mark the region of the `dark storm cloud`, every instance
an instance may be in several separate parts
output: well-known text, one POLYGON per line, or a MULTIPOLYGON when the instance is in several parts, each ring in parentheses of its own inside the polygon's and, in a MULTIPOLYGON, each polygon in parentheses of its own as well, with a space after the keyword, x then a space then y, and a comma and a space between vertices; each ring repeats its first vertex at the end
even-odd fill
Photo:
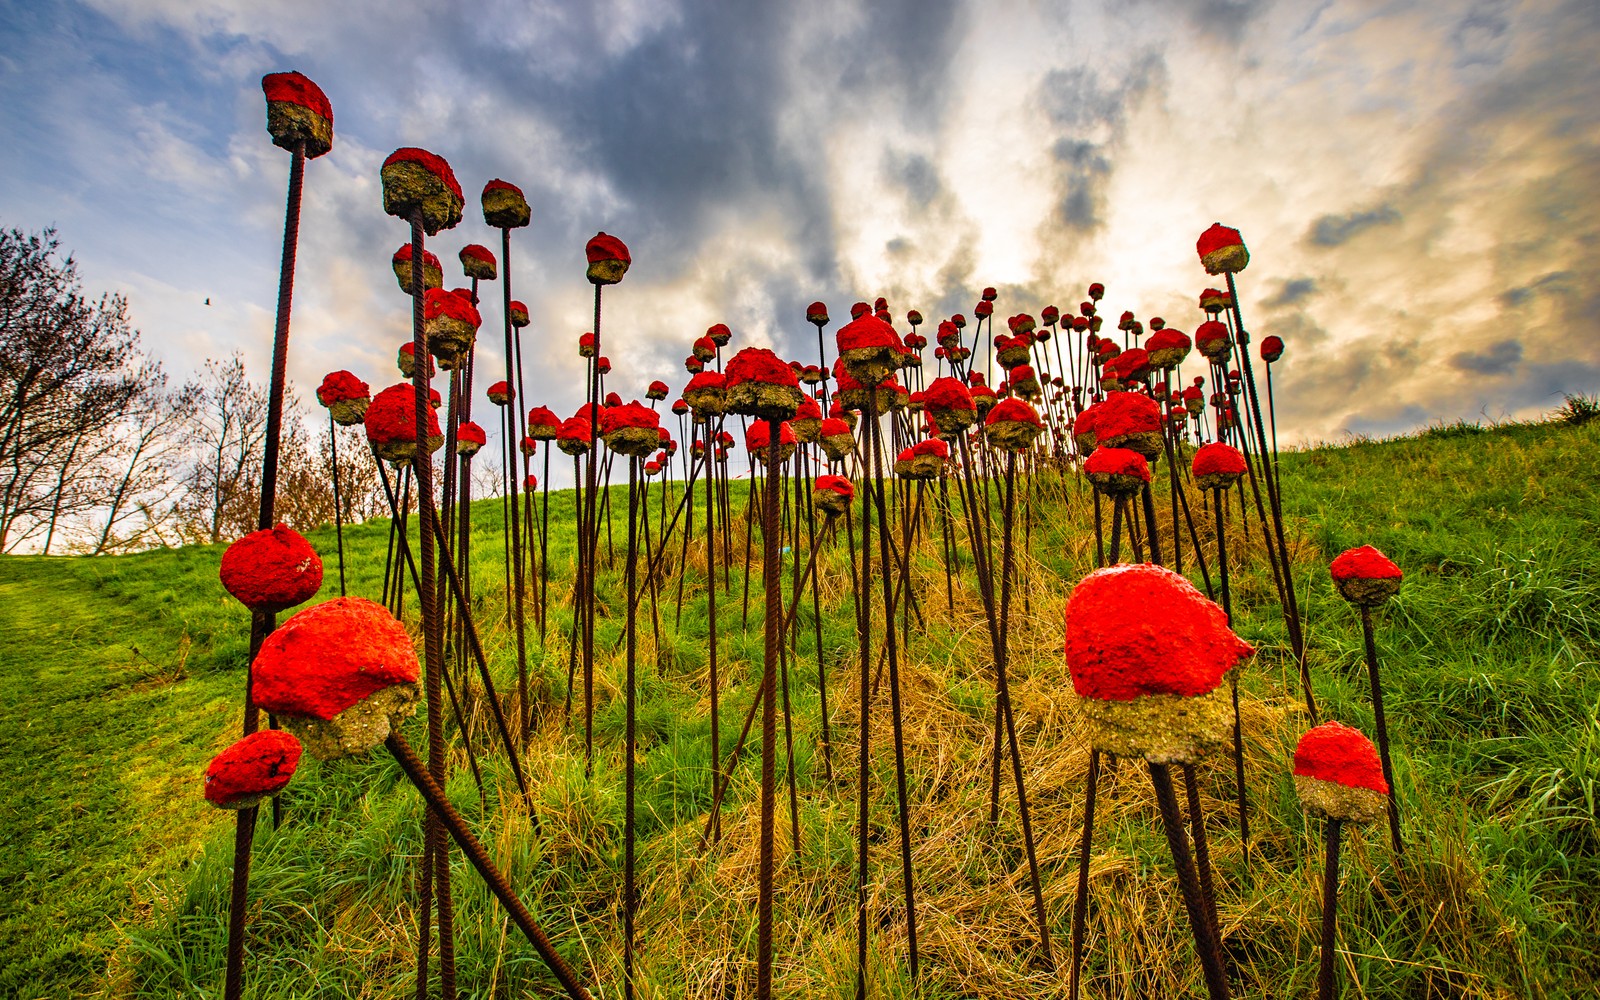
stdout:
POLYGON ((944 190, 944 186, 932 161, 920 153, 902 153, 888 149, 884 154, 883 172, 886 179, 895 187, 902 191, 917 209, 926 209, 944 190))
POLYGON ((1480 352, 1458 352, 1450 357, 1451 366, 1463 372, 1486 376, 1499 376, 1509 374, 1515 370, 1523 355, 1523 347, 1519 341, 1508 339, 1495 342, 1480 352))
POLYGON ((1364 231, 1377 226, 1393 224, 1401 221, 1401 214, 1389 204, 1383 204, 1369 210, 1357 211, 1342 215, 1324 215, 1314 221, 1307 234, 1308 241, 1314 245, 1328 248, 1340 246, 1364 231))

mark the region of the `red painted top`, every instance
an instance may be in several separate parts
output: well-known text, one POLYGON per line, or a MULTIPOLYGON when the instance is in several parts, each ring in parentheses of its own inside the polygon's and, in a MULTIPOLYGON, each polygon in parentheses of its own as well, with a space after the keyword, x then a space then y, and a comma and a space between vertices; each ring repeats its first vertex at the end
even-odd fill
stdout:
POLYGON ((1164 327, 1154 332, 1145 342, 1145 348, 1146 352, 1177 348, 1186 350, 1191 347, 1191 342, 1188 336, 1176 329, 1168 327, 1164 327))
POLYGON ((321 560, 309 542, 296 531, 281 523, 271 528, 249 533, 229 545, 220 560, 219 577, 226 590, 248 608, 263 611, 280 611, 301 603, 315 595, 321 586, 323 571, 321 560))
POLYGON ((819 300, 810 304, 806 310, 806 317, 807 321, 820 326, 829 323, 829 315, 826 305, 819 300))
POLYGON ((1284 343, 1282 339, 1275 335, 1264 337, 1259 348, 1260 354, 1263 360, 1269 363, 1276 362, 1282 355, 1284 348, 1284 343))
POLYGON ((1196 346, 1204 345, 1219 340, 1225 340, 1229 337, 1227 327, 1220 321, 1212 320, 1202 324, 1196 329, 1195 342, 1196 346))
POLYGON ((604 261, 619 261, 631 263, 631 257, 627 247, 621 240, 602 231, 588 241, 585 248, 587 263, 594 263, 604 261))
POLYGON ((725 380, 721 373, 713 371, 702 371, 692 376, 684 391, 688 393, 694 391, 725 388, 725 380))
POLYGON ((497 261, 493 253, 487 247, 476 244, 467 244, 460 249, 458 256, 463 263, 470 258, 493 266, 497 261))
POLYGON ((1330 720, 1307 731, 1298 741, 1294 754, 1294 774, 1351 787, 1368 789, 1388 795, 1389 787, 1383 776, 1380 757, 1371 741, 1358 729, 1330 720))
POLYGON ((1213 223, 1199 238, 1196 245, 1198 255, 1202 258, 1215 251, 1226 247, 1242 245, 1244 240, 1238 230, 1223 226, 1219 223, 1213 223))
POLYGON ((1131 450, 1122 448, 1097 448, 1086 460, 1083 467, 1085 472, 1092 476, 1099 474, 1110 475, 1133 476, 1146 483, 1150 482, 1151 476, 1147 460, 1140 454, 1131 450))
POLYGON ((500 179, 492 179, 485 184, 483 190, 483 194, 487 194, 491 191, 503 190, 513 192, 520 197, 524 195, 521 188, 516 185, 500 179))
POLYGON ((1085 415, 1091 412, 1095 414, 1090 425, 1099 439, 1108 440, 1131 434, 1160 431, 1162 426, 1160 407, 1154 400, 1140 393, 1128 392, 1115 392, 1109 394, 1106 399, 1085 411, 1085 415))
POLYGON ((1009 398, 999 402, 990 409, 985 421, 986 425, 992 425, 1003 422, 1020 422, 1042 429, 1043 425, 1037 413, 1031 405, 1021 399, 1009 398))
POLYGON ((822 420, 822 414, 819 405, 815 399, 809 396, 805 396, 798 407, 794 420, 822 420))
MULTIPOLYGON (((365 425, 368 441, 378 444, 397 442, 414 442, 416 438, 415 392, 412 383, 399 383, 380 391, 372 400, 366 414, 365 425)), ((425 435, 431 438, 439 436, 440 429, 436 414, 431 406, 424 408, 426 422, 425 435)))
POLYGON ((1119 353, 1106 367, 1108 372, 1115 372, 1118 378, 1125 380, 1141 372, 1148 370, 1150 366, 1149 354, 1145 348, 1130 348, 1119 353))
POLYGON ((385 167, 404 162, 413 162, 437 176, 459 200, 464 197, 460 185, 448 163, 441 157, 426 150, 414 147, 403 147, 390 154, 383 163, 385 167))
POLYGON ((472 421, 466 421, 459 424, 457 431, 458 442, 476 444, 481 447, 486 444, 487 440, 485 431, 480 425, 472 421))
POLYGON ((725 346, 730 342, 732 335, 730 328, 725 323, 717 323, 707 329, 706 335, 712 342, 714 346, 725 346))
POLYGON ((659 414, 655 411, 639 402, 634 401, 625 404, 609 406, 603 409, 600 418, 602 435, 607 435, 625 428, 642 428, 657 429, 659 425, 659 414))
POLYGON ((369 398, 370 394, 369 386, 349 371, 342 370, 328 373, 315 393, 321 405, 328 406, 338 402, 369 398))
POLYGON ((924 392, 925 405, 928 409, 936 412, 957 410, 972 411, 974 407, 971 391, 958 379, 951 376, 944 376, 934 380, 924 392))
POLYGON ((854 493, 854 487, 850 480, 843 476, 831 474, 824 474, 816 477, 814 481, 814 489, 831 491, 849 500, 853 499, 854 493))
POLYGON ((510 310, 514 324, 519 316, 523 322, 526 322, 529 315, 528 307, 522 302, 518 300, 512 300, 510 303, 510 310))
POLYGON ((992 302, 984 300, 977 303, 974 307, 974 314, 981 319, 992 315, 993 310, 993 306, 992 302))
POLYGON ((1369 545, 1365 545, 1344 551, 1333 560, 1330 566, 1330 573, 1335 580, 1343 581, 1353 579, 1375 580, 1380 579, 1401 579, 1403 575, 1401 569, 1379 550, 1369 545))
POLYGON ((364 598, 344 596, 295 614, 267 637, 252 667, 252 694, 257 705, 269 712, 328 720, 382 688, 418 680, 418 660, 411 640, 404 628, 382 605, 364 598))
POLYGON ((256 732, 239 740, 213 758, 205 772, 204 794, 207 801, 223 807, 243 798, 275 794, 288 784, 297 768, 303 749, 298 739, 287 731, 267 729, 256 732))
POLYGON ((794 371, 772 351, 765 348, 748 347, 739 351, 727 364, 725 370, 725 387, 731 388, 748 381, 777 386, 798 387, 799 381, 794 371))
POLYGON ((530 410, 527 415, 527 424, 531 427, 559 428, 561 422, 558 416, 546 406, 539 406, 530 410))
POLYGON ((902 345, 892 326, 874 316, 863 315, 840 329, 836 335, 837 349, 842 352, 847 350, 869 348, 898 348, 902 345))
POLYGON ((571 418, 561 423, 558 429, 558 439, 563 441, 572 442, 576 441, 588 445, 591 440, 591 422, 587 417, 580 415, 571 418))
POLYGON ((431 320, 442 316, 452 318, 468 324, 475 330, 481 325, 481 317, 467 295, 461 295, 452 290, 448 291, 440 288, 426 289, 424 296, 424 320, 431 320))
POLYGON ((1103 297, 1105 290, 1103 283, 1096 282, 1090 284, 1087 289, 1089 297, 1093 300, 1098 300, 1103 297))
MULTIPOLYGON (((831 416, 823 420, 818 432, 825 437, 832 437, 852 434, 849 424, 841 418, 831 416)), ((834 402, 834 408, 838 408, 838 404, 834 402)))
POLYGON ((266 74, 261 81, 266 100, 270 102, 282 101, 298 105, 316 113, 332 124, 333 114, 330 102, 319 86, 298 71, 266 74))
POLYGON ((670 388, 664 381, 656 380, 650 383, 647 389, 647 395, 653 398, 664 398, 670 392, 670 388))
MULTIPOLYGON (((399 247, 391 259, 393 264, 407 264, 412 260, 413 246, 408 242, 399 247)), ((439 258, 432 251, 423 250, 423 257, 424 266, 442 270, 442 265, 439 258)))
POLYGON ((1048 305, 1041 312, 1040 321, 1047 326, 1052 326, 1058 324, 1060 317, 1060 313, 1059 308, 1053 305, 1048 305))
POLYGON ((487 397, 498 405, 502 405, 514 397, 514 392, 507 382, 503 380, 491 384, 487 390, 487 397))
POLYGON ((1243 476, 1249 471, 1244 457, 1238 449, 1228 444, 1220 442, 1212 442, 1203 446, 1195 453, 1191 466, 1191 471, 1194 476, 1200 476, 1220 474, 1237 477, 1243 476))
POLYGON ((949 458, 949 449, 947 444, 942 440, 935 438, 929 438, 918 442, 911 450, 914 455, 923 456, 931 455, 944 459, 949 458))
MULTIPOLYGON (((758 420, 749 426, 745 442, 747 449, 753 452, 758 450, 767 448, 770 443, 770 430, 768 420, 758 420)), ((797 441, 790 423, 786 421, 780 424, 780 445, 795 445, 797 441)))
POLYGON ((1123 564, 1094 571, 1076 585, 1066 605, 1066 658, 1076 692, 1083 697, 1125 702, 1143 695, 1164 694, 1192 697, 1214 691, 1228 670, 1255 651, 1252 646, 1234 635, 1221 608, 1203 596, 1183 576, 1159 566, 1123 564))

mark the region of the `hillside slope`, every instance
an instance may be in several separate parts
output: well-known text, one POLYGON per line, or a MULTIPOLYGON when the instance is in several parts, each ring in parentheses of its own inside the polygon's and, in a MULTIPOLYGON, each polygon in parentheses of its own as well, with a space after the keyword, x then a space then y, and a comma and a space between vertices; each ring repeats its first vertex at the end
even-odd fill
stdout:
MULTIPOLYGON (((1600 988, 1600 587, 1598 423, 1440 429, 1418 437, 1285 454, 1283 475, 1316 688, 1330 715, 1371 730, 1358 623, 1327 583, 1326 559, 1352 544, 1375 543, 1407 570, 1406 586, 1378 623, 1387 700, 1411 855, 1394 866, 1378 830, 1353 836, 1341 909, 1342 948, 1369 997, 1587 996, 1600 988)), ((97 559, 0 559, 0 960, 0 995, 172 997, 219 993, 232 820, 200 802, 199 771, 237 730, 248 619, 215 582, 216 547, 97 559)), ((1064 980, 1038 961, 1014 804, 1005 796, 998 832, 986 822, 992 685, 975 586, 946 591, 937 542, 917 552, 921 623, 904 683, 925 996, 1064 996, 1064 980)), ((258 833, 248 977, 256 997, 410 995, 411 885, 421 807, 392 762, 378 758, 329 766, 308 762, 286 796, 287 823, 258 833)), ((661 595, 660 647, 642 615, 641 740, 641 980, 648 996, 738 995, 753 970, 755 788, 748 749, 723 822, 723 844, 694 860, 709 794, 705 587, 691 570, 683 600, 661 595)), ((536 789, 531 810, 510 796, 510 771, 486 735, 475 740, 487 782, 481 799, 457 742, 450 791, 571 959, 602 984, 617 982, 621 847, 620 567, 602 572, 596 770, 585 778, 581 734, 563 726, 565 585, 552 585, 550 662, 533 652, 541 715, 525 764, 536 789)), ((1224 760, 1202 771, 1223 926, 1241 995, 1306 996, 1314 981, 1319 825, 1303 821, 1287 776, 1287 753, 1305 724, 1270 579, 1258 554, 1237 580, 1241 633, 1262 650, 1244 679, 1256 850, 1243 871, 1224 760)), ((801 853, 781 852, 779 993, 844 996, 853 979, 855 687, 848 568, 836 545, 824 553, 822 647, 829 674, 835 783, 825 780, 809 601, 792 670, 801 853)), ((1093 533, 1084 492, 1041 485, 1014 620, 1014 692, 1058 965, 1066 953, 1085 758, 1060 657, 1060 608, 1072 581, 1092 567, 1093 533)), ((1195 993, 1200 979, 1147 785, 1137 768, 1123 767, 1102 786, 1088 957, 1088 996, 1195 993)), ((458 965, 472 996, 511 996, 550 982, 457 855, 458 965)), ((875 975, 886 997, 907 993, 887 707, 873 710, 875 975)), ((744 624, 739 576, 720 602, 725 749, 760 674, 759 582, 744 624)), ((503 691, 513 672, 501 597, 498 500, 477 505, 474 559, 487 645, 503 691)), ((347 530, 351 592, 376 597, 388 527, 380 521, 347 530)), ((338 594, 331 530, 312 535, 328 569, 322 597, 338 594)), ((1253 516, 1246 536, 1234 523, 1233 551, 1260 543, 1253 516)), ((552 525, 570 520, 570 494, 552 502, 552 525)), ((570 565, 570 536, 556 534, 557 566, 570 565)))

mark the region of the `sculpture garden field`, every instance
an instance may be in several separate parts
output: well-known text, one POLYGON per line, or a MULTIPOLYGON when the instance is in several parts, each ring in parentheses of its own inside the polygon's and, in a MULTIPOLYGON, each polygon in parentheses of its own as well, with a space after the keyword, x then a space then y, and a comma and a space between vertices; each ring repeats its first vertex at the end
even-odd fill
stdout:
MULTIPOLYGON (((1393 865, 1380 824, 1350 835, 1339 921, 1350 997, 1580 997, 1600 992, 1600 420, 1489 426, 1456 424, 1409 437, 1285 452, 1282 489, 1314 678, 1328 716, 1370 729, 1359 621, 1328 582, 1328 559, 1352 545, 1375 544, 1406 570, 1405 585, 1377 622, 1409 854, 1393 865)), ((233 822, 201 800, 201 770, 237 733, 249 615, 216 581, 220 545, 113 558, 0 558, 0 996, 202 997, 221 994, 233 822)), ((1000 837, 986 820, 993 694, 982 608, 974 584, 958 586, 951 610, 931 538, 917 583, 925 624, 902 676, 924 974, 915 992, 904 978, 890 755, 875 741, 875 996, 1064 997, 1066 978, 1035 963, 1030 895, 1012 799, 1002 798, 1000 837)), ((285 825, 273 832, 264 808, 251 877, 248 994, 260 997, 404 997, 414 992, 412 888, 423 804, 386 755, 328 764, 307 760, 284 797, 285 825)), ((736 996, 751 986, 755 947, 757 746, 748 747, 724 814, 723 843, 695 860, 709 795, 703 589, 692 572, 679 622, 670 579, 661 600, 661 647, 641 615, 639 986, 644 997, 736 996)), ((457 743, 449 792, 569 960, 610 997, 620 977, 622 560, 599 577, 597 771, 585 779, 581 736, 563 724, 573 497, 553 494, 550 644, 531 653, 541 694, 525 766, 535 794, 530 812, 488 739, 478 740, 487 793, 482 801, 457 743)), ((1320 839, 1296 802, 1288 758, 1307 722, 1253 514, 1250 540, 1234 531, 1236 627, 1260 650, 1242 679, 1255 848, 1246 871, 1229 813, 1231 766, 1225 754, 1202 769, 1222 926, 1238 996, 1307 997, 1315 979, 1320 839)), ((799 659, 791 664, 802 849, 792 854, 786 796, 780 796, 775 994, 848 997, 854 986, 854 624, 842 545, 823 555, 823 649, 830 663, 836 788, 823 779, 809 601, 802 607, 799 659)), ((1094 560, 1089 488, 1042 471, 1012 617, 1012 687, 1058 964, 1068 938, 1087 747, 1073 725, 1062 645, 1062 604, 1094 560)), ((1101 785, 1084 987, 1089 997, 1199 995, 1200 975, 1143 769, 1126 764, 1101 785)), ((464 996, 551 995, 552 979, 456 853, 456 961, 464 996)), ((762 640, 758 574, 742 629, 738 566, 732 598, 721 597, 726 747, 759 680, 762 640)), ((515 687, 502 598, 499 500, 475 505, 478 616, 502 692, 515 687)), ((377 597, 389 525, 379 520, 345 530, 351 594, 377 597)), ((338 595, 332 528, 308 533, 328 567, 321 598, 338 595)))

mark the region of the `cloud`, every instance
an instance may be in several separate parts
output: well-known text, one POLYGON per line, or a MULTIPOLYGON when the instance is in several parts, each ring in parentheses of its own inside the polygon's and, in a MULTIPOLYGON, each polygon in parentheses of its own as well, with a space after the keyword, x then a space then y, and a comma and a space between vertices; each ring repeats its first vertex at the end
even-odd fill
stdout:
POLYGON ((1397 223, 1402 219, 1400 213, 1390 205, 1384 204, 1371 209, 1340 215, 1323 215, 1313 222, 1307 234, 1309 242, 1320 247, 1339 247, 1366 230, 1379 226, 1397 223))
POLYGON ((1520 341, 1509 339, 1495 342, 1479 353, 1459 352, 1450 357, 1451 366, 1461 371, 1484 376, 1499 376, 1510 374, 1522 359, 1523 349, 1520 341))
POLYGON ((1262 303, 1269 308, 1278 308, 1293 305, 1310 296, 1318 290, 1318 284, 1315 278, 1301 277, 1282 281, 1278 292, 1262 303))

